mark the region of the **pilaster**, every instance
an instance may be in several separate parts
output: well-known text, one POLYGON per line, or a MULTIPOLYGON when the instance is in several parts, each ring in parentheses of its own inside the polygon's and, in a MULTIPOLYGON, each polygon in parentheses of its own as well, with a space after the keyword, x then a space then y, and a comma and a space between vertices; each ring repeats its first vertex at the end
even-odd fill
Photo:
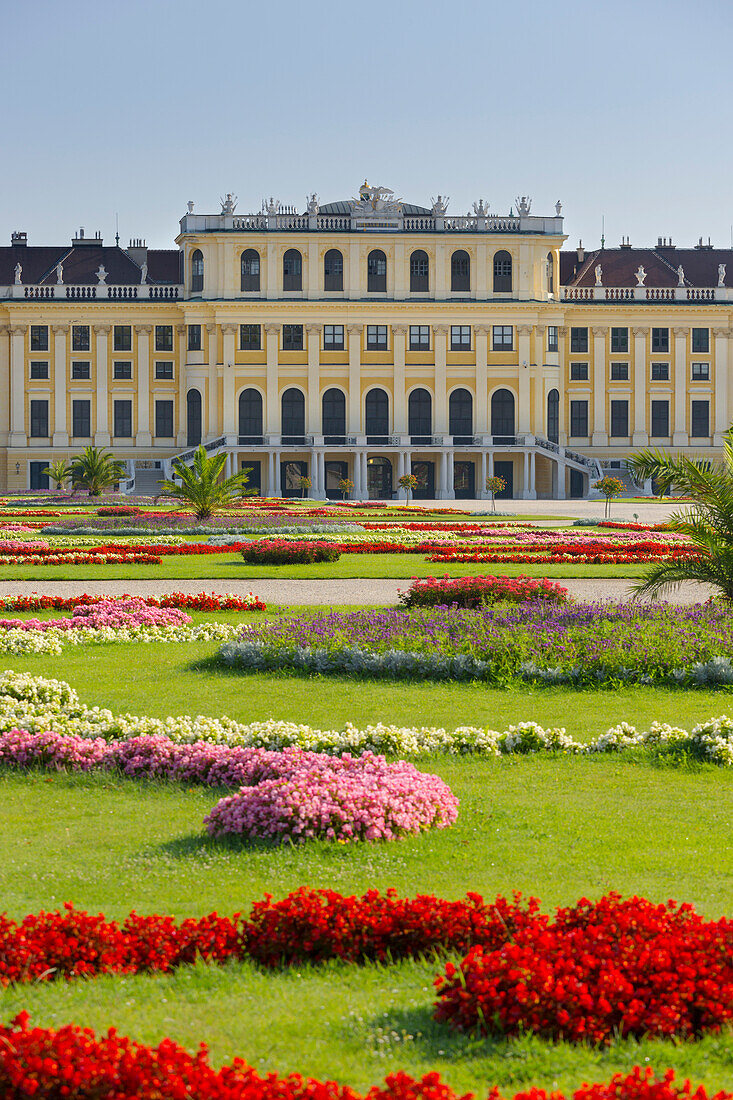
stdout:
POLYGON ((10 427, 9 413, 10 409, 9 399, 10 393, 10 325, 0 325, 0 393, 6 398, 0 402, 0 446, 7 446, 10 427))
POLYGON ((149 447, 153 444, 150 426, 151 398, 150 371, 150 340, 153 329, 153 325, 137 325, 136 329, 137 345, 137 390, 138 398, 136 446, 141 447, 149 447))
POLYGON ((26 326, 11 326, 9 330, 10 334, 10 372, 11 378, 10 401, 10 431, 9 446, 14 447, 24 447, 27 441, 25 421, 25 344, 26 326))
POLYGON ((67 382, 66 371, 67 339, 68 325, 53 325, 54 341, 54 430, 52 438, 53 447, 66 447, 69 443, 69 438, 67 422, 67 382))
POLYGON ((531 404, 530 389, 531 377, 529 369, 532 325, 517 325, 519 366, 518 370, 518 424, 517 429, 519 434, 531 434, 531 404))
POLYGON ((648 329, 644 326, 633 327, 634 347, 634 362, 633 366, 634 388, 634 423, 631 443, 635 446, 646 446, 649 441, 646 416, 647 394, 647 368, 646 345, 648 329))
POLYGON ((219 392, 217 365, 218 357, 218 326, 214 323, 208 323, 206 326, 208 342, 208 389, 207 398, 206 433, 209 439, 213 439, 221 434, 219 415, 219 392))
POLYGON ((361 432, 361 377, 360 373, 361 361, 361 343, 363 332, 363 325, 348 325, 349 383, 348 414, 348 430, 349 434, 358 436, 361 432))
POLYGON ((435 360, 434 383, 435 396, 434 407, 434 414, 435 434, 442 436, 448 432, 447 411, 447 341, 449 326, 444 324, 433 326, 435 348, 434 353, 435 360))
POLYGON ((97 387, 96 429, 94 437, 95 445, 99 447, 108 447, 111 441, 109 428, 108 339, 111 326, 103 324, 94 325, 94 330, 96 342, 96 371, 97 387))
POLYGON ((730 426, 728 408, 728 355, 730 330, 726 329, 713 329, 715 345, 715 386, 714 391, 715 401, 713 446, 722 446, 724 442, 724 435, 730 426))
POLYGON ((222 354, 223 364, 223 434, 228 437, 236 437, 237 431, 235 401, 235 342, 237 330, 237 324, 221 324, 223 350, 222 354))
POLYGON ((672 438, 673 446, 688 446, 687 417, 687 339, 689 330, 685 327, 677 327, 673 329, 674 341, 674 428, 672 438))
POLYGON ((280 324, 266 324, 265 328, 266 338, 266 406, 265 421, 267 434, 280 436, 279 424, 278 363, 280 324))
POLYGON ((306 326, 307 338, 308 373, 308 388, 306 429, 309 434, 316 435, 321 435, 321 411, 319 407, 319 367, 320 345, 322 328, 320 324, 310 324, 306 326))
POLYGON ((474 327, 475 351, 475 370, 476 384, 474 430, 477 435, 489 434, 488 389, 488 347, 489 325, 479 325, 474 327))
POLYGON ((592 328, 593 338, 593 428, 591 441, 594 446, 603 446, 608 444, 608 436, 606 422, 606 396, 607 392, 606 377, 606 339, 608 331, 607 326, 596 326, 592 328))
POLYGON ((405 367, 407 326, 402 324, 392 326, 394 368, 393 369, 393 406, 394 434, 403 435, 407 433, 406 395, 406 384, 405 367))

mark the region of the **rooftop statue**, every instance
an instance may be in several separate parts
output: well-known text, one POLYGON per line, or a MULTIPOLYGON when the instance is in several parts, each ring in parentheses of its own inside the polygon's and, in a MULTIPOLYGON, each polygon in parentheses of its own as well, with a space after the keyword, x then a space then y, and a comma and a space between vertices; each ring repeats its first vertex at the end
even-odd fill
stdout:
POLYGON ((431 197, 432 207, 432 213, 433 217, 441 217, 445 215, 450 197, 439 194, 436 199, 431 197))
POLYGON ((556 214, 558 217, 561 216, 562 210, 562 204, 560 200, 558 200, 555 205, 556 214))
POLYGON ((598 263, 595 267, 595 287, 602 287, 602 265, 598 263))
POLYGON ((187 204, 187 211, 190 215, 194 212, 194 201, 190 200, 189 200, 187 204))
POLYGON ((641 263, 638 269, 635 274, 637 281, 637 287, 643 287, 644 285, 647 274, 643 266, 641 263))
POLYGON ((684 287, 685 283, 684 269, 682 265, 680 264, 677 269, 678 281, 678 287, 684 287))
POLYGON ((99 285, 104 285, 106 282, 107 274, 108 274, 102 263, 100 265, 96 273, 98 280, 99 285))
POLYGON ((14 272, 14 281, 15 285, 20 285, 22 281, 22 265, 18 262, 15 267, 14 272))
POLYGON ((316 193, 312 193, 307 199, 307 213, 312 216, 318 215, 319 210, 318 196, 316 193))
POLYGON ((353 199, 351 203, 352 209, 352 214, 361 217, 373 217, 377 215, 400 215, 402 211, 402 199, 394 199, 394 192, 390 189, 380 185, 370 186, 366 180, 359 191, 359 199, 353 199))
POLYGON ((528 196, 522 196, 515 199, 515 203, 518 215, 521 217, 529 215, 531 208, 531 198, 528 196))
POLYGON ((474 202, 473 205, 474 214, 478 217, 484 217, 488 216, 489 210, 489 203, 481 198, 478 203, 474 202))
POLYGON ((718 264, 718 287, 725 287, 726 266, 725 264, 718 264))
POLYGON ((63 284, 63 266, 61 262, 57 263, 55 268, 56 274, 56 280, 58 285, 63 284))
POLYGON ((237 197, 231 193, 227 193, 221 200, 221 215, 232 215, 236 209, 237 201, 237 197))
POLYGON ((147 262, 143 262, 141 269, 141 275, 140 284, 142 285, 147 283, 148 266, 147 262))

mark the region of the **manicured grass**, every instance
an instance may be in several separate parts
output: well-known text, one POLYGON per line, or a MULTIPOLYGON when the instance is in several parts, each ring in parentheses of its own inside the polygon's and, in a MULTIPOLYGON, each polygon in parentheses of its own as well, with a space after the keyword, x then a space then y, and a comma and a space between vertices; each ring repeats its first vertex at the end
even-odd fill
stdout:
POLYGON ((164 558, 160 565, 126 565, 118 564, 73 566, 21 565, 0 567, 0 582, 28 580, 50 583, 57 580, 72 580, 80 583, 113 579, 137 580, 190 579, 212 579, 218 582, 245 581, 252 584, 255 591, 258 579, 300 579, 317 580, 366 578, 408 579, 414 576, 521 575, 558 578, 565 577, 604 578, 639 577, 649 568, 643 565, 595 565, 483 563, 479 564, 449 564, 428 562, 422 554, 345 554, 335 563, 282 566, 254 566, 245 564, 239 554, 193 556, 172 556, 164 558))
MULTIPOLYGON (((185 915, 242 910, 267 891, 279 896, 305 883, 348 893, 393 886, 401 893, 431 892, 453 898, 473 889, 489 897, 519 889, 539 896, 547 907, 614 889, 662 900, 672 896, 690 901, 709 917, 730 911, 733 898, 729 820, 733 773, 709 767, 687 772, 608 759, 578 760, 531 758, 491 761, 441 759, 430 762, 462 800, 457 826, 389 844, 350 848, 319 843, 295 848, 206 840, 200 821, 216 799, 216 792, 106 777, 6 773, 0 780, 0 876, 5 907, 15 916, 72 899, 79 906, 120 918, 132 908, 185 915)), ((187 969, 172 975, 42 984, 1 992, 0 1013, 4 1019, 25 1007, 36 1022, 50 1026, 70 1020, 104 1030, 111 1024, 138 1039, 154 1043, 167 1034, 193 1049, 201 1039, 210 1045, 215 1063, 239 1053, 261 1069, 291 1070, 342 1080, 361 1088, 400 1068, 418 1074, 438 1069, 454 1087, 484 1095, 490 1083, 573 1087, 589 1076, 600 1078, 648 1058, 657 1066, 671 1065, 715 1087, 729 1081, 733 1050, 729 1035, 694 1044, 620 1043, 604 1053, 529 1040, 507 1042, 456 1037, 431 1022, 432 978, 441 964, 430 961, 382 967, 333 966, 262 973, 249 965, 187 969)))

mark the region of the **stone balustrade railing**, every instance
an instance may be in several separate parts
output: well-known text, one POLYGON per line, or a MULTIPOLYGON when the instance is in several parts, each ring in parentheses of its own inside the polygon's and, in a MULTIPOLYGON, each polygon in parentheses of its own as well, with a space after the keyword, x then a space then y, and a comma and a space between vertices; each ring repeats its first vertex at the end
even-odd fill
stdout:
POLYGON ((68 300, 124 300, 147 301, 177 300, 183 296, 184 289, 183 285, 160 285, 148 284, 134 285, 98 284, 92 285, 70 284, 27 285, 21 284, 0 287, 0 298, 61 301, 68 300))
POLYGON ((563 301, 582 302, 685 302, 722 302, 733 301, 733 288, 725 287, 690 287, 686 286, 664 287, 655 287, 637 286, 628 288, 595 286, 585 287, 562 287, 562 297, 563 301))

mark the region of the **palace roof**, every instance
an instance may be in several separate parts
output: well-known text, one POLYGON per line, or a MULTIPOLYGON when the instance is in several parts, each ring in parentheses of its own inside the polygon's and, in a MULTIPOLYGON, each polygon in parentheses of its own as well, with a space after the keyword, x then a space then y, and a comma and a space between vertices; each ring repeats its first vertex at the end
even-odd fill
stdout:
POLYGON ((725 265, 724 287, 733 286, 733 249, 717 249, 703 245, 690 249, 667 245, 659 245, 655 248, 632 248, 627 246, 611 249, 586 250, 579 260, 578 250, 563 250, 560 254, 560 285, 565 286, 592 287, 596 284, 595 269, 600 264, 602 287, 630 288, 637 285, 636 273, 641 265, 646 272, 645 287, 675 287, 679 285, 678 267, 682 266, 685 287, 714 287, 718 285, 719 265, 725 265))
MULTIPOLYGON (((106 285, 138 285, 141 281, 141 266, 123 249, 117 246, 107 247, 90 241, 79 246, 32 246, 17 244, 0 248, 0 285, 14 284, 16 264, 20 263, 22 270, 22 284, 27 285, 56 284, 56 265, 61 262, 63 269, 63 284, 93 285, 97 283, 97 271, 101 265, 106 269, 106 285)), ((180 268, 181 254, 178 249, 148 249, 144 255, 147 265, 147 282, 154 284, 180 284, 182 280, 180 268)))

